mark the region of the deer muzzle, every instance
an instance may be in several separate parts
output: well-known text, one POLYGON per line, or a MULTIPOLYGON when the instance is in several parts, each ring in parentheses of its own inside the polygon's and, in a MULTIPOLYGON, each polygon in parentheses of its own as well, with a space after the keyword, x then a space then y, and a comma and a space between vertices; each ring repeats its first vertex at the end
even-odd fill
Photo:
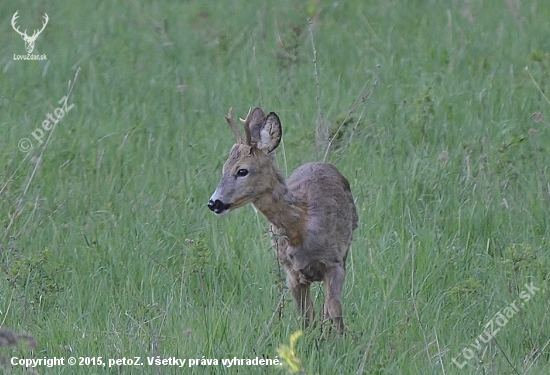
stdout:
POLYGON ((218 215, 222 215, 228 213, 230 208, 230 204, 225 203, 218 199, 210 199, 208 203, 208 208, 216 214, 218 215))

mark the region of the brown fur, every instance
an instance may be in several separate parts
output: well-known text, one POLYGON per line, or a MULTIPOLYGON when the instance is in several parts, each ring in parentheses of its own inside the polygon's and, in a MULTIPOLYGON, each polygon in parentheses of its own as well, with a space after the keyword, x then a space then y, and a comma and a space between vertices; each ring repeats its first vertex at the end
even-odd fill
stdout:
MULTIPOLYGON (((341 296, 345 275, 345 264, 349 248, 352 241, 352 232, 357 227, 358 217, 348 181, 333 165, 325 163, 307 163, 296 169, 286 184, 284 179, 277 167, 273 164, 269 153, 255 142, 263 142, 253 133, 258 131, 258 124, 245 123, 245 126, 256 127, 252 134, 251 145, 240 143, 234 145, 223 168, 222 178, 208 206, 216 200, 226 203, 231 210, 251 202, 273 225, 277 234, 275 244, 278 258, 283 265, 286 272, 288 285, 306 326, 312 322, 314 315, 310 286, 312 282, 323 281, 326 289, 324 308, 324 319, 331 319, 341 333, 344 329, 341 301, 341 296), (237 177, 237 171, 244 169, 248 171, 247 177, 237 177)), ((253 113, 255 118, 262 120, 257 108, 253 113)))

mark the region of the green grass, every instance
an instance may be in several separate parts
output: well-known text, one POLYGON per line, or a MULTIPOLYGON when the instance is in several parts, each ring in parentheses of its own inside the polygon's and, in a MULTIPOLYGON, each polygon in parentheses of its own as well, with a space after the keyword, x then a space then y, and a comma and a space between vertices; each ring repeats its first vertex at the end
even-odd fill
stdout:
MULTIPOLYGON (((249 206, 220 219, 207 211, 206 202, 218 183, 221 167, 234 140, 223 118, 232 105, 239 117, 256 104, 280 115, 285 139, 277 160, 287 177, 299 164, 324 158, 327 141, 322 134, 333 134, 353 106, 354 110, 327 155, 350 180, 361 219, 349 261, 343 301, 347 335, 339 338, 324 325, 306 330, 295 346, 304 374, 473 374, 546 374, 550 363, 549 307, 550 103, 541 92, 550 92, 550 5, 540 1, 331 1, 233 2, 110 2, 27 4, 1 3, 0 107, 0 327, 34 336, 38 345, 32 351, 25 342, 0 349, 0 368, 9 373, 27 373, 22 368, 2 364, 2 358, 100 357, 110 359, 154 356, 219 360, 219 366, 174 367, 88 366, 37 367, 39 374, 257 374, 286 373, 284 368, 221 365, 221 358, 275 358, 278 349, 300 326, 293 303, 287 293, 279 315, 277 309, 284 283, 270 245, 267 222, 249 206), (455 365, 498 312, 516 301, 528 283, 541 288, 462 369, 455 365), (25 53, 23 40, 11 29, 10 20, 17 9, 21 30, 37 28, 45 11, 51 20, 37 40, 34 54, 47 54, 48 61, 13 61, 13 54, 25 53), (31 135, 64 96, 78 66, 81 70, 69 102, 76 106, 46 135, 51 141, 40 146, 31 135), (27 155, 17 148, 21 138, 29 138, 35 146, 27 155)), ((313 288, 318 317, 324 290, 313 288)))

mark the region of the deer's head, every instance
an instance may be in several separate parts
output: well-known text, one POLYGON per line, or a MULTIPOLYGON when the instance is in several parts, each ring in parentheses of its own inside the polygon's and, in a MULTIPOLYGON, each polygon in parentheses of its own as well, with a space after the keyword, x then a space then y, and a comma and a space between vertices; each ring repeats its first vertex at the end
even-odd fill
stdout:
POLYGON ((272 188, 274 176, 270 175, 273 171, 271 158, 269 154, 277 147, 281 139, 282 131, 279 118, 273 111, 266 116, 260 108, 251 109, 245 119, 240 119, 244 128, 244 136, 240 134, 232 116, 232 108, 230 108, 226 119, 236 137, 237 142, 232 148, 228 158, 223 167, 221 181, 209 201, 208 206, 210 210, 219 215, 225 214, 232 210, 254 201, 272 188))
POLYGON ((16 26, 16 20, 19 16, 18 15, 18 11, 16 11, 12 18, 11 23, 12 27, 17 33, 21 35, 21 36, 25 42, 25 47, 28 54, 32 53, 37 38, 44 29, 47 24, 49 19, 47 14, 45 13, 44 17, 44 21, 41 30, 34 30, 32 36, 28 36, 26 33, 26 28, 24 32, 20 32, 18 26, 16 26))

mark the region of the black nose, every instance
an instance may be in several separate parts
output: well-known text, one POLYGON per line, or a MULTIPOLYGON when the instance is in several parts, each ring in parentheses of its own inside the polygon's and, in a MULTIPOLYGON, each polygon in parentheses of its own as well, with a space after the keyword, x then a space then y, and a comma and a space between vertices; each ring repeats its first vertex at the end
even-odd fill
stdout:
POLYGON ((215 200, 210 200, 208 203, 208 207, 209 209, 217 214, 218 214, 229 209, 230 205, 223 202, 217 199, 214 201, 215 200))

